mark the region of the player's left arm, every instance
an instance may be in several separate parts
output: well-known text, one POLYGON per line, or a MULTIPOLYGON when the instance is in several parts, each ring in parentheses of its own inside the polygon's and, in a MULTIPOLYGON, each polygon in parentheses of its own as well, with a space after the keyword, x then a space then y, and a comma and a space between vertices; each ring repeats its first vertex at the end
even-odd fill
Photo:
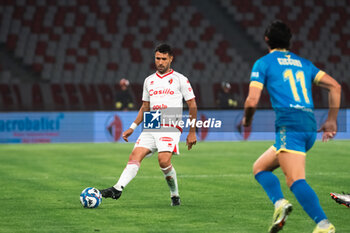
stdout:
POLYGON ((322 138, 324 142, 334 137, 337 131, 337 118, 341 100, 341 85, 334 79, 330 76, 328 74, 324 73, 324 74, 319 80, 317 83, 320 87, 327 89, 329 92, 328 96, 329 106, 328 116, 327 119, 318 131, 319 132, 323 131, 324 132, 322 138))
MULTIPOLYGON (((187 105, 188 105, 190 118, 191 122, 194 120, 195 122, 197 118, 197 106, 195 98, 189 99, 191 100, 186 101, 187 105)), ((191 149, 193 145, 195 145, 197 140, 196 135, 196 127, 194 123, 194 126, 189 129, 189 133, 186 140, 186 145, 188 146, 188 150, 190 150, 191 149)))
POLYGON ((262 87, 254 85, 254 84, 255 83, 251 82, 249 89, 248 97, 246 98, 244 106, 244 116, 242 122, 243 126, 247 127, 251 126, 254 114, 260 99, 261 94, 262 90, 262 87))

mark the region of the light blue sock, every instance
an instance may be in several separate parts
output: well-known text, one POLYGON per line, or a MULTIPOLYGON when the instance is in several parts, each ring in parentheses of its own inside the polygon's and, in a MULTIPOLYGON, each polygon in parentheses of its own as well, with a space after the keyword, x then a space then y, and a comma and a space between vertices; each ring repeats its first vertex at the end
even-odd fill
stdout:
POLYGON ((310 218, 316 222, 316 224, 323 220, 327 218, 319 202, 319 200, 316 194, 313 189, 309 186, 305 179, 301 179, 296 181, 295 181, 290 188, 293 193, 300 204, 303 208, 306 213, 310 216, 310 218))
POLYGON ((255 175, 255 178, 260 184, 264 189, 272 203, 275 204, 275 202, 279 200, 284 198, 280 185, 279 179, 271 172, 269 171, 262 171, 255 175))

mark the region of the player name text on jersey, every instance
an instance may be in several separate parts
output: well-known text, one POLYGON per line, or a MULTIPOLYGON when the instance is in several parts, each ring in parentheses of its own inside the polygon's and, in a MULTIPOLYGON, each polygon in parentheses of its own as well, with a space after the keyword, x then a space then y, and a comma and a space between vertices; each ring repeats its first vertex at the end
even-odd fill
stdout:
POLYGON ((277 58, 279 64, 282 65, 290 65, 300 67, 302 67, 302 62, 301 64, 300 60, 288 58, 277 58))

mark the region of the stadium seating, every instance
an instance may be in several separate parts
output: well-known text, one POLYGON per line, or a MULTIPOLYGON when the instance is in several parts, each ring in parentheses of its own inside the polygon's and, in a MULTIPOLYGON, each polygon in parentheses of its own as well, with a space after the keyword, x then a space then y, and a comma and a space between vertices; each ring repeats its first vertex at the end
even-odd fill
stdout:
POLYGON ((0 82, 6 83, 10 82, 11 78, 12 80, 11 71, 6 69, 5 69, 1 63, 0 64, 0 82))
POLYGON ((266 46, 262 38, 266 26, 274 19, 281 19, 289 24, 294 34, 291 50, 313 61, 319 68, 323 69, 339 80, 345 80, 350 70, 350 45, 348 42, 350 38, 350 8, 349 1, 345 0, 336 1, 318 0, 314 0, 304 1, 300 0, 294 1, 280 1, 246 0, 242 1, 226 0, 220 0, 221 4, 232 17, 235 21, 239 22, 256 42, 260 44, 261 48, 265 49, 266 46))
MULTIPOLYGON (((104 85, 115 85, 122 77, 131 80, 131 87, 139 103, 144 78, 154 72, 153 49, 159 43, 164 41, 173 45, 175 54, 174 69, 184 74, 190 78, 199 103, 206 107, 208 95, 201 90, 203 85, 212 85, 214 100, 216 96, 220 81, 230 81, 243 100, 246 95, 250 70, 250 66, 227 40, 203 14, 191 4, 191 0, 98 0, 0 0, 0 44, 6 47, 14 57, 22 62, 24 67, 29 67, 45 83, 64 85, 70 90, 76 90, 83 98, 85 87, 98 90, 102 89, 108 92, 104 85)), ((350 7, 346 0, 333 1, 319 0, 302 1, 298 0, 293 4, 287 1, 279 1, 247 0, 243 1, 221 0, 217 1, 245 30, 264 50, 265 46, 261 38, 265 27, 273 18, 280 18, 287 21, 292 27, 295 34, 292 50, 314 61, 318 66, 346 84, 345 78, 350 71, 349 18, 350 7)), ((0 67, 0 83, 7 83, 14 78, 12 72, 0 67)), ((71 105, 75 106, 72 96, 68 97, 71 105)), ((269 107, 269 101, 263 101, 262 106, 269 107)), ((56 87, 49 91, 60 90, 56 87)), ((89 99, 92 105, 95 100, 89 99)), ((344 96, 350 95, 349 90, 344 96)), ((54 101, 59 104, 59 98, 54 101)))
MULTIPOLYGON (((153 72, 153 49, 158 42, 167 41, 175 47, 176 54, 175 69, 191 77, 192 82, 200 82, 205 73, 206 80, 212 81, 213 77, 218 81, 229 78, 231 74, 229 67, 244 63, 240 57, 219 32, 191 5, 189 0, 172 1, 168 0, 150 0, 146 1, 128 0, 117 1, 107 0, 96 1, 88 0, 51 1, 37 0, 21 0, 11 1, 1 0, 2 23, 0 43, 5 43, 7 48, 14 52, 15 56, 22 59, 24 64, 29 66, 40 75, 42 79, 50 82, 91 83, 113 83, 124 77, 133 82, 142 82, 145 76, 153 72)), ((248 70, 248 66, 244 64, 239 67, 248 70)))

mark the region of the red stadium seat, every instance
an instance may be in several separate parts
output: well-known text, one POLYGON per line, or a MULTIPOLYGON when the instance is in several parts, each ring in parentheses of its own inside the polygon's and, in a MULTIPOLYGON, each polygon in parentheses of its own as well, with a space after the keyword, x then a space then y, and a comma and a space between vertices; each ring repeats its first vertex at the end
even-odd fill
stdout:
POLYGON ((70 83, 67 83, 63 85, 65 90, 65 93, 67 93, 68 101, 70 107, 77 106, 81 103, 80 102, 78 95, 78 90, 76 86, 74 84, 70 83))
POLYGON ((343 81, 342 83, 341 81, 342 91, 343 97, 343 101, 345 106, 350 106, 350 83, 348 82, 343 81))
POLYGON ((153 42, 149 40, 145 40, 144 42, 143 40, 142 46, 143 44, 143 48, 152 49, 154 48, 154 43, 153 42))
POLYGON ((116 63, 108 63, 107 65, 107 69, 110 70, 116 70, 114 71, 118 70, 118 64, 116 63))
POLYGON ((71 63, 65 63, 64 65, 64 69, 67 70, 74 70, 75 69, 75 65, 71 63))
POLYGON ((8 34, 6 46, 9 50, 13 50, 15 49, 17 44, 18 36, 13 34, 10 34, 9 36, 8 34))
POLYGON ((38 63, 34 63, 33 65, 32 63, 33 70, 38 73, 40 73, 43 69, 43 65, 38 63))
POLYGON ((9 85, 7 84, 0 84, 0 91, 2 99, 2 102, 5 108, 5 109, 12 105, 13 105, 14 101, 12 97, 12 92, 9 85))
POLYGON ((197 12, 198 13, 193 14, 191 19, 189 23, 191 27, 199 27, 201 22, 203 18, 203 15, 201 13, 197 12))
POLYGON ((185 44, 186 47, 190 49, 194 49, 197 48, 197 42, 195 41, 187 41, 185 44))
POLYGON ((101 97, 102 103, 105 107, 105 108, 109 108, 113 106, 114 106, 115 98, 114 99, 115 94, 111 87, 109 85, 105 84, 99 84, 98 86, 98 90, 101 97))
POLYGON ((193 64, 193 69, 198 70, 205 70, 205 64, 202 62, 197 62, 193 64))
POLYGON ((90 84, 88 85, 78 84, 79 90, 83 99, 83 102, 86 109, 99 109, 98 104, 98 99, 96 90, 94 85, 90 84))

